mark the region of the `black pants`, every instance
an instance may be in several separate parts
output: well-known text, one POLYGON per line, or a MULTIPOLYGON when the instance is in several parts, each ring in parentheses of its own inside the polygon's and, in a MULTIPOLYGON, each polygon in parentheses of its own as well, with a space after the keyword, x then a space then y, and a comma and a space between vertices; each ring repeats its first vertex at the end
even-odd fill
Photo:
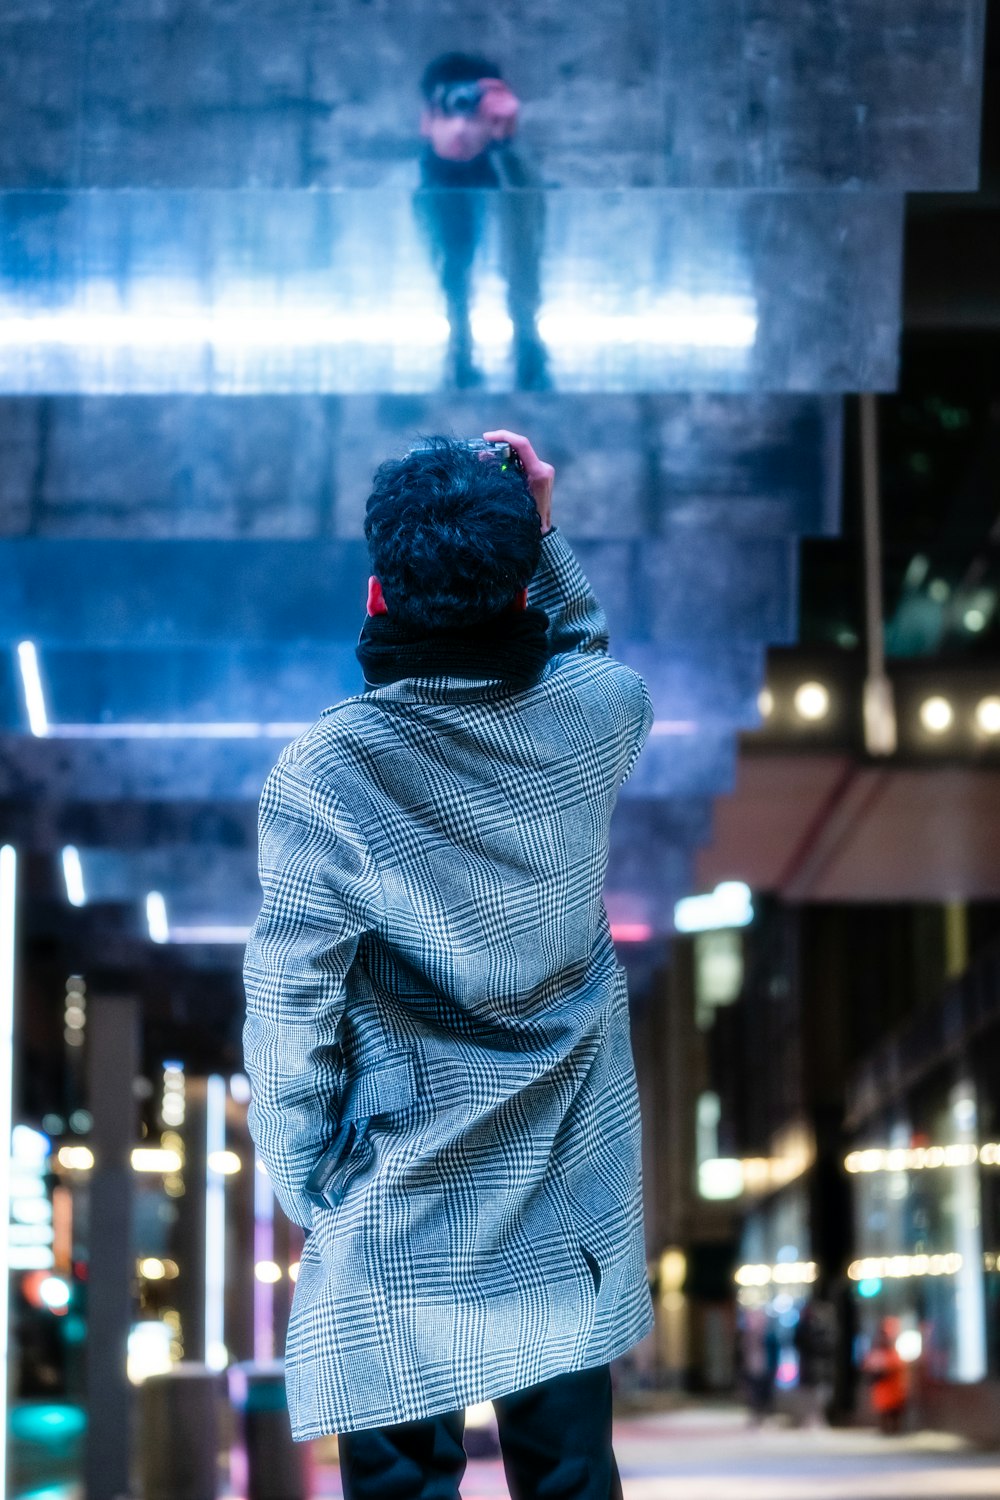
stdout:
MULTIPOLYGON (((622 1500, 621 1483, 612 1447, 610 1368, 606 1365, 565 1373, 494 1400, 504 1467, 511 1500, 622 1500)), ((344 1434, 339 1437, 340 1468, 345 1500, 456 1500, 466 1464, 463 1442, 465 1413, 461 1410, 424 1419, 344 1434)))

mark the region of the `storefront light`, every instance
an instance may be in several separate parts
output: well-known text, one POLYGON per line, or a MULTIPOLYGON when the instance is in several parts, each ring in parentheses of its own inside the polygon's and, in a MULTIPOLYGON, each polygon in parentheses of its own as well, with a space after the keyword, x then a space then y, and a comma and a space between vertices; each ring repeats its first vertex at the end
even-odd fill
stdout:
POLYGON ((935 1254, 899 1255, 887 1257, 872 1257, 854 1261, 848 1268, 848 1275, 851 1280, 860 1282, 868 1280, 901 1279, 923 1276, 955 1275, 962 1269, 963 1259, 960 1254, 953 1252, 946 1254, 935 1254))
POLYGON ((845 1169, 849 1174, 932 1170, 948 1167, 952 1168, 972 1165, 978 1160, 981 1165, 1000 1165, 1000 1143, 990 1142, 978 1146, 970 1142, 939 1146, 904 1148, 869 1148, 849 1153, 845 1159, 845 1169))
POLYGON ((131 1152, 131 1166, 136 1172, 169 1173, 178 1171, 182 1164, 180 1154, 175 1150, 160 1148, 136 1147, 131 1152))
POLYGON ((1000 696, 987 696, 980 700, 975 711, 975 717, 977 725, 981 732, 988 735, 995 735, 1000 734, 1000 696))
POLYGON ((812 1284, 818 1279, 818 1265, 811 1261, 786 1261, 773 1264, 744 1264, 737 1268, 734 1278, 739 1287, 763 1287, 771 1285, 787 1286, 812 1284))
POLYGON ((935 734, 943 733, 951 727, 954 721, 954 710, 950 702, 946 698, 939 696, 933 696, 923 701, 920 707, 919 714, 921 723, 926 730, 935 734))
POLYGON ((818 682, 810 681, 799 685, 795 692, 793 700, 795 710, 799 717, 808 722, 818 722, 828 715, 830 708, 830 693, 826 686, 818 682))
POLYGON ((225 1176, 237 1174, 241 1170, 242 1162, 238 1154, 230 1150, 218 1150, 210 1153, 207 1159, 207 1164, 210 1170, 218 1174, 225 1176))

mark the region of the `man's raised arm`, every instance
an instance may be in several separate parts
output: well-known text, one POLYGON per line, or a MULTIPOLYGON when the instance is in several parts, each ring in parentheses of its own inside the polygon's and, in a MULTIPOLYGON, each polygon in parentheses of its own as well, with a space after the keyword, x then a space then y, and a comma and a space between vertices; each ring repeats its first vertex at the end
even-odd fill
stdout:
POLYGON ((528 603, 544 610, 549 618, 549 640, 551 654, 571 651, 607 653, 609 642, 606 616, 567 541, 551 523, 552 492, 555 472, 553 466, 539 459, 527 437, 507 430, 494 430, 483 434, 488 441, 506 441, 516 452, 539 514, 542 530, 541 556, 534 576, 528 588, 528 603))
POLYGON ((283 1209, 293 1221, 311 1228, 313 1208, 304 1191, 305 1179, 336 1132, 342 1092, 342 1057, 336 1036, 343 1012, 345 980, 362 934, 371 928, 374 912, 381 900, 381 885, 369 850, 331 788, 283 753, 265 781, 259 804, 259 876, 265 897, 245 950, 243 971, 247 1011, 243 1031, 244 1066, 251 1085, 249 1130, 283 1209))

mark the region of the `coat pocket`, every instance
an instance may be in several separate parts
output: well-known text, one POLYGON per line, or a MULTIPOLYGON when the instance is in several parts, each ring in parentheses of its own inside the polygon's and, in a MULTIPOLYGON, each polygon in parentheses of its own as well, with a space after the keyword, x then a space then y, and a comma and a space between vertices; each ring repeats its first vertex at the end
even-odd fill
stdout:
POLYGON ((407 1107, 417 1100, 416 1077, 412 1051, 402 1050, 385 1054, 356 1074, 347 1084, 337 1131, 333 1140, 314 1166, 305 1183, 305 1194, 314 1202, 325 1207, 336 1207, 342 1199, 354 1167, 370 1154, 366 1139, 369 1123, 373 1119, 407 1107))

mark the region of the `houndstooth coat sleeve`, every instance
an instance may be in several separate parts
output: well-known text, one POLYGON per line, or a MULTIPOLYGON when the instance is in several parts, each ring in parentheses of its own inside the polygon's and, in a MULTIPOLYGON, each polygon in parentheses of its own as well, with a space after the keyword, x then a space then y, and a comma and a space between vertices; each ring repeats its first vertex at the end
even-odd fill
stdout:
POLYGON ((643 679, 608 655, 607 622, 564 536, 551 530, 528 596, 549 615, 550 659, 535 687, 517 691, 493 680, 409 678, 336 703, 283 751, 264 784, 259 805, 259 874, 264 898, 244 954, 246 1070, 251 1083, 250 1130, 281 1205, 292 1220, 309 1229, 295 1291, 284 1359, 293 1433, 298 1439, 455 1409, 622 1353, 653 1327, 644 1251, 638 1096, 630 1047, 625 971, 616 959, 602 898, 610 814, 652 725, 652 709, 643 679), (328 1166, 339 1182, 337 1197, 318 1195, 309 1173, 328 1166))

